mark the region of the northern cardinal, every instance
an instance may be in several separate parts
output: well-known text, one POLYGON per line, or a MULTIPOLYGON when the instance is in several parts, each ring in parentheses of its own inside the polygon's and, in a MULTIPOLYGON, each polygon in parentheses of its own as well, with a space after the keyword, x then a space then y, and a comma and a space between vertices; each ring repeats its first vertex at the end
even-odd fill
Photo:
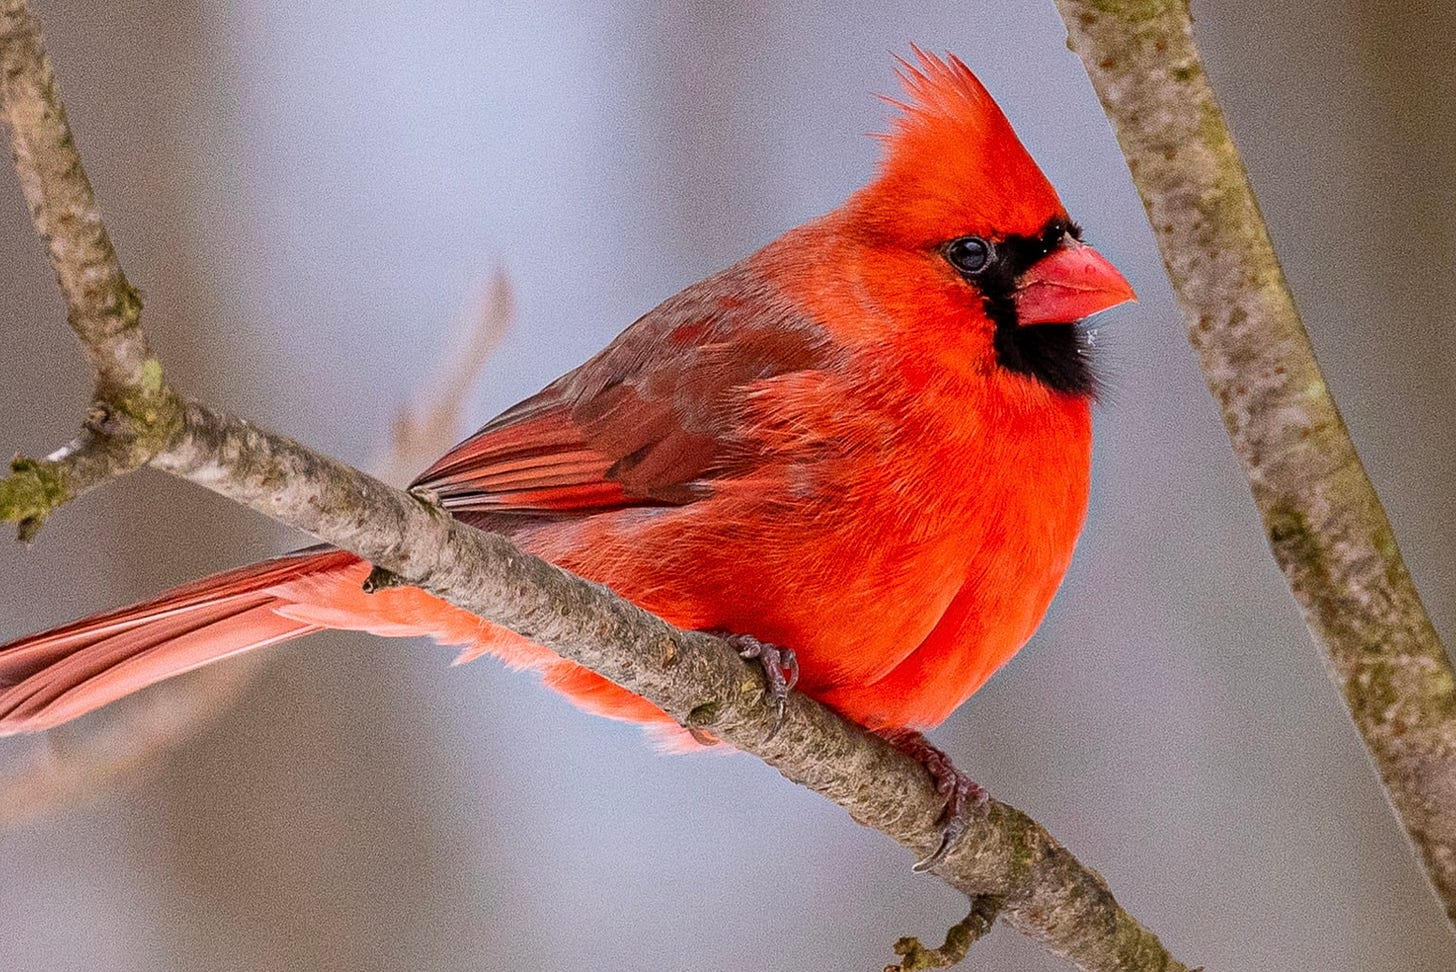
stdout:
MULTIPOLYGON (((681 628, 731 632, 746 655, 762 655, 772 688, 780 695, 798 667, 798 689, 915 753, 934 774, 953 811, 972 786, 917 731, 940 723, 1030 638, 1062 579, 1084 520, 1089 480, 1094 374, 1082 319, 1134 298, 1128 283, 1089 245, 987 91, 961 61, 916 51, 899 72, 905 91, 876 178, 836 209, 660 304, 589 361, 495 418, 429 468, 414 484, 459 517, 614 590, 681 628)), ((0 647, 0 734, 47 729, 174 674, 328 627, 464 645, 461 661, 492 653, 511 665, 538 670, 547 684, 592 712, 683 733, 660 708, 594 673, 415 588, 363 591, 371 566, 345 551, 315 548, 204 579, 150 601, 0 647)))

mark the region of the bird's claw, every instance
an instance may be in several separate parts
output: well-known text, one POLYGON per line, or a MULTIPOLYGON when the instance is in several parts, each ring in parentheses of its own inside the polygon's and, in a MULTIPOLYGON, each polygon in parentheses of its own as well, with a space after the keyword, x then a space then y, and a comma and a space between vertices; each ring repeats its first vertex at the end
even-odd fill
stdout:
POLYGON ((788 698, 798 681, 800 672, 797 657, 793 650, 762 642, 750 635, 725 633, 724 637, 743 660, 757 660, 763 671, 767 689, 766 700, 774 711, 774 722, 766 741, 771 740, 778 732, 785 718, 788 698))
POLYGON ((956 768, 949 756, 929 742, 921 733, 907 730, 882 733, 895 747, 921 764, 931 776, 937 792, 944 801, 943 809, 936 822, 941 831, 941 840, 933 851, 913 865, 912 870, 918 873, 928 872, 942 863, 964 834, 966 825, 962 812, 967 806, 981 807, 989 800, 989 793, 973 780, 956 768))

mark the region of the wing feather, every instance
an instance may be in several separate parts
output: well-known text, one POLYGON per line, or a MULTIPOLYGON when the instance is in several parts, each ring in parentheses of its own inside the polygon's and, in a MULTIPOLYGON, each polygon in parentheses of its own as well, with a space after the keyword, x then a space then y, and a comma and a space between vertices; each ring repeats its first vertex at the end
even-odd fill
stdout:
POLYGON ((757 383, 788 373, 832 366, 832 344, 822 326, 806 318, 744 263, 691 287, 644 316, 595 357, 489 422, 433 465, 412 484, 431 492, 456 513, 516 513, 534 516, 580 516, 628 507, 686 505, 711 494, 716 479, 746 471, 760 458, 742 437, 738 421, 746 396, 757 383))

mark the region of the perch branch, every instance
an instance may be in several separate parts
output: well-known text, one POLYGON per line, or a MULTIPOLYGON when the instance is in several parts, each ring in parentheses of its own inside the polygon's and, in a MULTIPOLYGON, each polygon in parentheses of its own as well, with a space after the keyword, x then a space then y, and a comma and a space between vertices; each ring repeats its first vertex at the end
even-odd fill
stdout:
MULTIPOLYGON (((839 804, 856 819, 923 855, 938 844, 941 801, 924 769, 887 743, 802 695, 792 696, 780 730, 765 699, 760 675, 717 637, 678 630, 604 589, 516 549, 504 538, 470 528, 423 499, 198 402, 183 403, 164 381, 139 329, 137 308, 111 250, 85 183, 38 34, 23 0, 2 0, 0 26, 0 95, 16 146, 16 160, 70 306, 72 322, 102 380, 158 406, 134 412, 126 440, 146 445, 153 464, 349 550, 458 606, 510 628, 653 701, 677 720, 709 730, 839 804), (93 323, 95 286, 70 287, 76 278, 110 281, 117 313, 93 323), (52 208, 87 200, 87 219, 58 219, 52 208)), ((967 833, 933 873, 971 897, 992 894, 1004 900, 1003 920, 1086 969, 1187 971, 1156 938, 1118 905, 1105 884, 1024 813, 995 800, 967 812, 967 833)))
POLYGON ((1156 236, 1206 378, 1249 482, 1273 551, 1377 769, 1392 806, 1409 835, 1450 920, 1456 923, 1456 675, 1398 551, 1394 535, 1315 359, 1240 159, 1195 47, 1187 0, 1057 0, 1074 50, 1080 55, 1119 139, 1156 236))

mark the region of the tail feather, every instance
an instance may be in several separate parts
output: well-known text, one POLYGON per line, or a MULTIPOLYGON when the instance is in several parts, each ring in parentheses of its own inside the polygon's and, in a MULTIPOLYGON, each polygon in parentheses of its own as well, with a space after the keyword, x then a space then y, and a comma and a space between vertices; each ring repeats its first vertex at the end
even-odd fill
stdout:
MULTIPOLYGON (((540 671, 548 685, 587 710, 618 719, 654 724, 670 735, 674 721, 653 704, 508 629, 493 624, 414 587, 398 587, 367 594, 361 589, 369 566, 352 554, 328 548, 315 548, 199 580, 146 602, 0 645, 0 736, 50 729, 157 682, 219 660, 328 628, 366 631, 385 637, 430 637, 442 644, 463 646, 457 664, 491 653, 513 667, 540 671)), ((681 749, 686 734, 670 744, 681 749)))
POLYGON ((149 685, 216 660, 317 631, 321 626, 277 613, 289 600, 277 587, 310 576, 345 572, 362 567, 357 557, 338 550, 312 550, 283 557, 210 577, 173 590, 153 601, 101 615, 0 646, 0 735, 41 730, 53 727, 149 685))

